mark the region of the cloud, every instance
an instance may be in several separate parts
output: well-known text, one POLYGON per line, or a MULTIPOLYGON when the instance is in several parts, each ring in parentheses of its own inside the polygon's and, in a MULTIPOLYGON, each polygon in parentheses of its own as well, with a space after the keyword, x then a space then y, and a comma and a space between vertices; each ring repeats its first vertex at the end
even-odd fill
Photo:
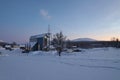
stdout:
POLYGON ((47 13, 49 12, 43 9, 41 9, 40 12, 41 16, 42 16, 46 19, 51 19, 51 16, 47 13))

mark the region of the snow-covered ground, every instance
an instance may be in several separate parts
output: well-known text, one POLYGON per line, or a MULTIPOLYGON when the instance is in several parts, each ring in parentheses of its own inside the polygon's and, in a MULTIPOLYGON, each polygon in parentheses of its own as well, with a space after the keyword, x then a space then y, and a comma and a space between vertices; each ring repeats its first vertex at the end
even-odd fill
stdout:
POLYGON ((12 51, 6 50, 2 48, 0 50, 1 54, 0 55, 0 80, 120 80, 120 49, 112 48, 101 48, 87 49, 83 49, 82 52, 78 52, 68 53, 64 52, 63 51, 62 56, 59 57, 55 51, 45 52, 40 51, 30 52, 29 54, 25 53, 21 53, 21 50, 19 49, 15 49, 12 51))

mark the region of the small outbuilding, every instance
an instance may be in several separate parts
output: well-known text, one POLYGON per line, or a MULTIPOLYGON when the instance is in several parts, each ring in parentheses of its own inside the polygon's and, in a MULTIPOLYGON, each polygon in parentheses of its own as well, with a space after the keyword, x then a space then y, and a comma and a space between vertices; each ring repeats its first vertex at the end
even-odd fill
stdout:
POLYGON ((29 42, 30 40, 30 50, 34 51, 43 50, 48 47, 49 47, 50 43, 50 33, 46 33, 42 34, 31 36, 29 42))

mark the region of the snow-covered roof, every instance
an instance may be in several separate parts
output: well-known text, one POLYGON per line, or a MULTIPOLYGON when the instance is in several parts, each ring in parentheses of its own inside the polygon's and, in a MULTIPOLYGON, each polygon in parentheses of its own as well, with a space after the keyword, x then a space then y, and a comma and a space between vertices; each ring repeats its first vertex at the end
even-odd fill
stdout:
POLYGON ((5 45, 6 49, 7 48, 11 47, 11 45, 5 45))
POLYGON ((29 37, 32 38, 40 38, 45 36, 49 34, 50 33, 46 33, 42 34, 36 35, 29 37))
POLYGON ((20 47, 25 47, 25 44, 20 44, 20 47))

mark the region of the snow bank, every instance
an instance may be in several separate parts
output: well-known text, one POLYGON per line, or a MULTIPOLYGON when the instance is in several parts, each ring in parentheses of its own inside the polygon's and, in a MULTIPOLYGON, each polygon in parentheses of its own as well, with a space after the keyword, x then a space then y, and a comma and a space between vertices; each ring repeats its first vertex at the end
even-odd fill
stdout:
POLYGON ((0 52, 5 55, 6 54, 10 56, 3 57, 5 56, 0 56, 0 80, 120 80, 120 49, 112 48, 103 48, 85 49, 81 51, 83 52, 76 52, 70 53, 62 52, 62 56, 58 56, 56 51, 48 51, 50 52, 38 51, 30 52, 29 54, 25 53, 21 53, 21 50, 16 48, 12 51, 7 50, 3 49, 0 49, 0 52), (22 57, 19 57, 20 56, 22 57))

